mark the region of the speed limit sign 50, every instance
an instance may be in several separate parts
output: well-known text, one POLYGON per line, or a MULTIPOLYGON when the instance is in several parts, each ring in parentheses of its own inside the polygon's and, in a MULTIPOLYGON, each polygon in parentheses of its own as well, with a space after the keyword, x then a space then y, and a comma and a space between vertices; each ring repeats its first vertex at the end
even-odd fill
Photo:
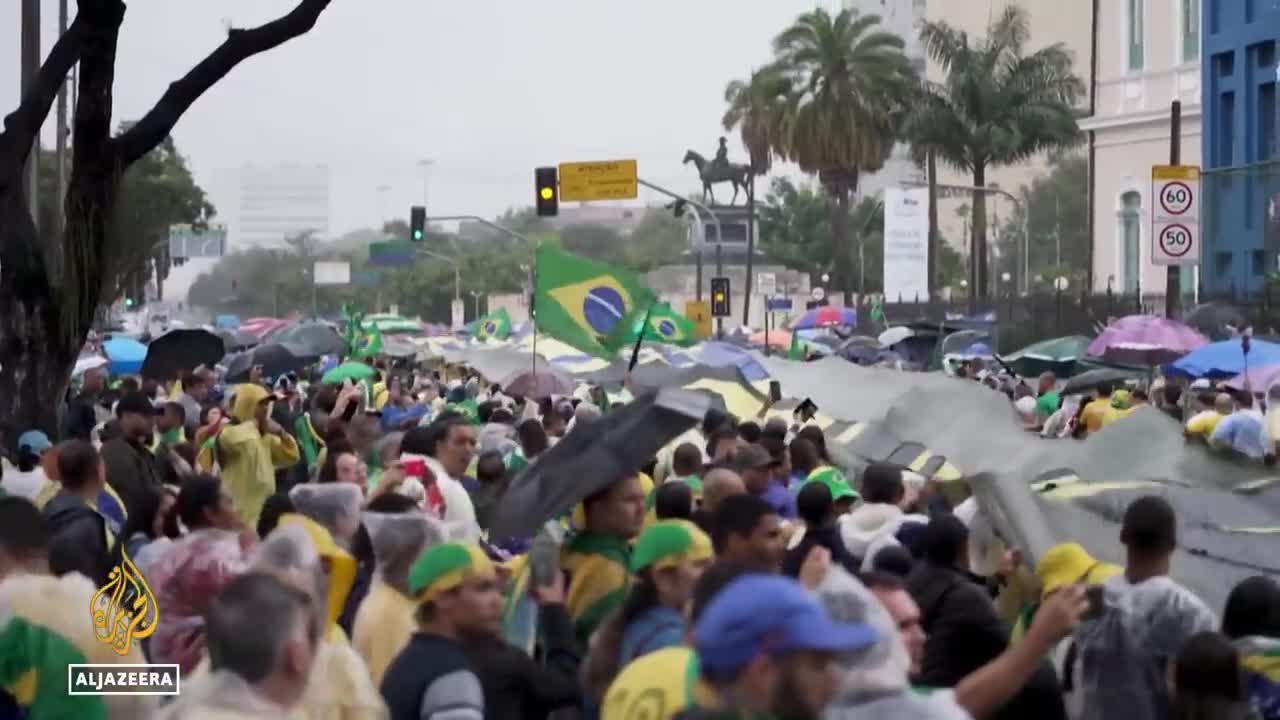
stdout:
POLYGON ((1200 171, 1198 166, 1154 166, 1152 170, 1151 217, 1151 262, 1157 265, 1194 265, 1200 262, 1200 236, 1199 217, 1200 171))

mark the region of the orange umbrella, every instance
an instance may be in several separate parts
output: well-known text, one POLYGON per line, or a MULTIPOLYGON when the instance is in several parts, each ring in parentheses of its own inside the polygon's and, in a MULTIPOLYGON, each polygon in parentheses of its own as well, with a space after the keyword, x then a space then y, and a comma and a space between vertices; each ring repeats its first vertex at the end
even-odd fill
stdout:
MULTIPOLYGON (((771 330, 768 332, 767 342, 770 347, 785 349, 789 347, 791 343, 791 332, 784 330, 771 330)), ((749 337, 750 344, 762 346, 766 345, 766 333, 760 330, 749 337)))

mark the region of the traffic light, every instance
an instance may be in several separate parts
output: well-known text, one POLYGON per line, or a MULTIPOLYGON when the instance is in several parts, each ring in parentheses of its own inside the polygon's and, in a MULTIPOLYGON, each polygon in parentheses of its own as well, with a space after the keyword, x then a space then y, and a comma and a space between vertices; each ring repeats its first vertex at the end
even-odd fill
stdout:
POLYGON ((535 184, 536 194, 535 203, 538 217, 553 217, 558 215, 558 171, 556 167, 540 167, 535 169, 535 184))
POLYGON ((414 242, 422 242, 425 236, 426 208, 423 206, 412 206, 410 214, 410 240, 414 242))
POLYGON ((124 300, 125 308, 132 308, 134 304, 134 300, 130 297, 126 297, 124 300))
POLYGON ((728 277, 713 277, 711 280, 711 313, 712 317, 726 317, 730 316, 730 282, 728 277))

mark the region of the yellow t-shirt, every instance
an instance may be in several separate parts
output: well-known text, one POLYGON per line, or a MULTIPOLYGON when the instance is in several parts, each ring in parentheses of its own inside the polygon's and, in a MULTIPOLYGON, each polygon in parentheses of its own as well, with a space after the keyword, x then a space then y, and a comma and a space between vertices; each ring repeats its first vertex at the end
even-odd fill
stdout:
POLYGON ((416 630, 414 616, 416 605, 413 600, 383 582, 374 582, 361 603, 354 619, 352 630, 352 646, 366 663, 374 686, 379 688, 386 669, 407 643, 416 630))
POLYGON ((670 720, 684 710, 694 705, 706 692, 700 681, 700 668, 696 654, 689 647, 675 646, 648 653, 634 660, 623 668, 606 691, 600 709, 600 720, 628 720, 634 718, 644 718, 648 720, 670 720))
POLYGON ((1111 416, 1115 414, 1115 410, 1111 406, 1111 398, 1097 398, 1086 404, 1081 415, 1081 421, 1085 426, 1087 432, 1091 433, 1096 432, 1113 420, 1111 416))
POLYGON ((1189 419, 1185 426, 1186 432, 1193 435, 1197 435, 1207 439, 1211 437, 1218 424, 1225 417, 1216 411, 1209 410, 1198 413, 1189 419))

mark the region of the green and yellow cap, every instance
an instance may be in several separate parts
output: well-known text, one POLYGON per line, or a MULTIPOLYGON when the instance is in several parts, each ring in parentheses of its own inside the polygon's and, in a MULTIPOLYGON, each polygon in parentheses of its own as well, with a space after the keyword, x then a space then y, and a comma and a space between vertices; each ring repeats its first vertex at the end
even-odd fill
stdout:
POLYGON ((659 521, 647 528, 638 538, 633 548, 629 570, 636 572, 649 568, 661 569, 678 565, 682 562, 708 560, 714 556, 710 539, 705 532, 687 520, 672 519, 659 521))
POLYGON ((843 473, 839 469, 832 466, 823 466, 813 470, 806 479, 804 483, 818 482, 827 486, 831 493, 833 500, 850 499, 857 501, 861 497, 849 484, 843 473))
POLYGON ((430 547, 422 553, 410 568, 408 585, 411 595, 420 602, 429 601, 440 593, 456 588, 471 577, 497 577, 494 565, 480 548, 474 545, 459 543, 445 543, 430 547))

